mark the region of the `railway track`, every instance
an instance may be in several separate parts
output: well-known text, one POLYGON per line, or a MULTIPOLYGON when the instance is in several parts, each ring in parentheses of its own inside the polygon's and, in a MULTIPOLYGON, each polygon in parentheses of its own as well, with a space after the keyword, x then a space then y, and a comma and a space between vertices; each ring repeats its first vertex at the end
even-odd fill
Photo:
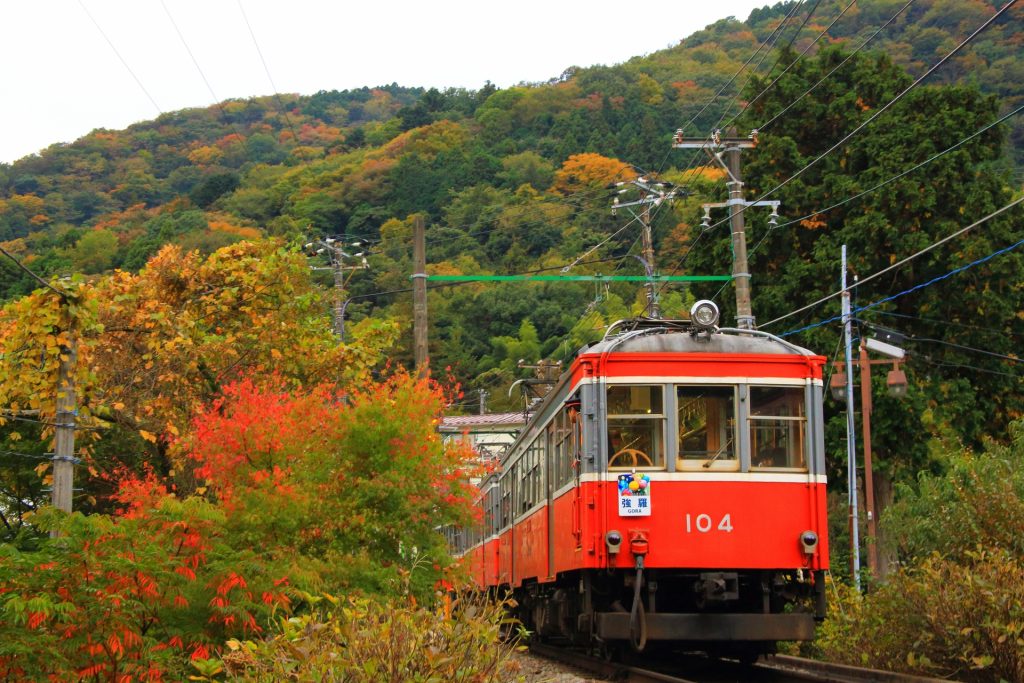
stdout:
POLYGON ((836 664, 780 655, 762 659, 753 665, 744 665, 728 660, 716 660, 694 655, 681 656, 672 662, 655 661, 643 666, 610 661, 574 650, 543 644, 532 644, 529 649, 533 654, 569 665, 610 680, 632 683, 793 683, 799 681, 814 681, 822 683, 938 683, 942 680, 836 664))

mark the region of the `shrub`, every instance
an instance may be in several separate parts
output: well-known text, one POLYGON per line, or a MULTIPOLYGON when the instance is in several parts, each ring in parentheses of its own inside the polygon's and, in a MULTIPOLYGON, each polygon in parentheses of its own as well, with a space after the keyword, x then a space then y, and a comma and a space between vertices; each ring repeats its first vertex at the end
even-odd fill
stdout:
POLYGON ((882 519, 887 538, 893 539, 898 556, 905 562, 937 552, 950 559, 963 559, 964 553, 978 546, 1003 549, 1019 557, 1024 554, 1024 429, 1024 422, 1018 421, 1010 426, 1012 440, 1009 445, 990 444, 980 455, 964 450, 941 455, 947 471, 940 476, 922 472, 914 488, 903 484, 897 488, 897 503, 888 509, 882 519))
POLYGON ((308 615, 282 620, 279 633, 264 641, 228 641, 229 651, 219 660, 197 663, 197 668, 211 676, 224 671, 229 680, 259 682, 296 681, 342 681, 354 683, 409 683, 441 681, 455 683, 485 683, 510 680, 515 667, 510 658, 515 642, 500 642, 502 626, 506 623, 503 605, 489 602, 482 596, 477 595, 453 600, 443 599, 435 610, 419 607, 415 603, 379 602, 357 599, 334 601, 334 606, 320 615, 308 615))
POLYGON ((968 563, 953 561, 934 554, 916 568, 898 571, 874 592, 864 597, 847 587, 839 588, 831 601, 829 617, 820 629, 816 654, 829 661, 967 681, 1024 681, 1024 562, 1006 550, 975 550, 963 553, 968 563))

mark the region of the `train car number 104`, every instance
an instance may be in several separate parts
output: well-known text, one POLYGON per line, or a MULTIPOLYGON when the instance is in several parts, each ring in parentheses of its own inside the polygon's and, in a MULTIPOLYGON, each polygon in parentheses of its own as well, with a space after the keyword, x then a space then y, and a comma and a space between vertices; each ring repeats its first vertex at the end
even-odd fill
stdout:
POLYGON ((711 515, 703 513, 697 514, 685 513, 685 529, 687 533, 707 533, 713 531, 732 532, 733 528, 730 513, 726 513, 716 524, 711 515))

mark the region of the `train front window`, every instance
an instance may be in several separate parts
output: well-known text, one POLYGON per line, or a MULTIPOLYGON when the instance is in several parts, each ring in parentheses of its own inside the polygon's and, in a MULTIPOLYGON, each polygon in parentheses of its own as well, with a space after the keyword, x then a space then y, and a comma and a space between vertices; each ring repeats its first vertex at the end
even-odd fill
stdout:
POLYGON ((805 447, 806 420, 804 406, 804 389, 797 387, 759 387, 751 386, 750 392, 751 465, 757 469, 784 468, 796 468, 806 470, 805 447))
POLYGON ((736 470, 739 466, 736 443, 735 406, 735 388, 730 386, 701 386, 676 386, 678 430, 677 468, 695 470, 736 470))
POLYGON ((663 387, 644 385, 613 385, 607 390, 609 468, 664 468, 664 430, 663 387))

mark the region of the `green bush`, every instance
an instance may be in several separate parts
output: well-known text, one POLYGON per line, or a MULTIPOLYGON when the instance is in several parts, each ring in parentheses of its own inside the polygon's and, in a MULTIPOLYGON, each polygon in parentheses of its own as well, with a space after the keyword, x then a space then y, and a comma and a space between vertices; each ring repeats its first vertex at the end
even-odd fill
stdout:
POLYGON ((937 456, 947 470, 941 477, 927 473, 920 475, 915 487, 900 485, 897 490, 897 502, 887 510, 882 520, 886 538, 892 539, 897 556, 905 562, 937 552, 952 560, 965 560, 964 554, 977 546, 1003 549, 1020 558, 1024 555, 1024 429, 1024 422, 1018 421, 1010 425, 1010 445, 992 444, 979 454, 960 449, 937 456))
POLYGON ((826 660, 893 671, 949 678, 961 681, 1024 681, 1024 562, 1009 551, 977 549, 963 552, 965 562, 950 560, 936 554, 923 561, 917 568, 900 570, 868 596, 862 596, 852 589, 840 585, 832 595, 829 617, 820 629, 815 654, 826 660))
POLYGON ((489 602, 480 595, 452 600, 444 598, 436 609, 422 608, 413 601, 403 603, 352 599, 342 602, 331 598, 333 607, 319 615, 305 615, 282 620, 277 635, 262 641, 228 641, 228 650, 221 659, 195 663, 203 676, 226 675, 228 680, 258 682, 297 681, 342 681, 356 683, 484 683, 510 680, 516 670, 510 657, 515 642, 501 642, 501 631, 507 623, 503 605, 489 602))

